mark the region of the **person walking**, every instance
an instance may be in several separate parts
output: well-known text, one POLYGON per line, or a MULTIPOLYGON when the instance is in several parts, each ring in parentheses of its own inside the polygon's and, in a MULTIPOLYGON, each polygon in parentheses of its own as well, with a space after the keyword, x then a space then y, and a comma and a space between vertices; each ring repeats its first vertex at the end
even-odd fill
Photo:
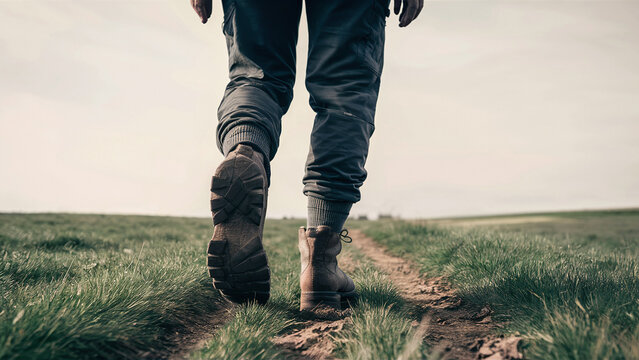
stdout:
MULTIPOLYGON (((266 304, 270 293, 270 271, 262 240, 270 175, 270 163, 278 150, 282 117, 287 111, 293 97, 296 63, 296 47, 303 0, 222 0, 224 16, 223 27, 229 58, 229 82, 218 110, 217 145, 225 157, 212 178, 210 203, 215 231, 207 249, 207 266, 214 285, 226 299, 238 303, 253 301, 266 304)), ((357 295, 353 281, 338 266, 336 257, 341 251, 341 241, 348 238, 347 231, 342 229, 353 203, 360 200, 360 188, 367 176, 365 165, 372 133, 383 65, 386 19, 390 14, 390 0, 305 0, 309 38, 306 83, 315 117, 303 181, 303 192, 308 198, 307 226, 299 229, 299 248, 301 256, 301 311, 323 306, 340 309, 356 299, 357 295)), ((394 13, 399 16, 399 27, 408 26, 423 9, 423 0, 394 0, 394 13)), ((212 14, 212 0, 191 0, 191 4, 204 24, 212 14)))

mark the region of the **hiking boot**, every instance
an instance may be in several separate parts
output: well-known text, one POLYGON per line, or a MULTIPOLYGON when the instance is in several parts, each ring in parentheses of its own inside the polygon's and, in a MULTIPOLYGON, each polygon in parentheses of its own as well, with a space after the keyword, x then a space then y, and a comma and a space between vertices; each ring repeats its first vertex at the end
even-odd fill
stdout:
POLYGON ((347 235, 334 232, 327 226, 318 226, 320 227, 307 229, 302 226, 299 230, 299 248, 301 256, 301 273, 300 277, 301 297, 301 303, 300 310, 311 310, 319 306, 325 306, 340 310, 344 307, 347 307, 356 300, 357 295, 353 281, 338 266, 336 257, 342 249, 342 237, 350 239, 347 235))
POLYGON ((213 279, 213 286, 219 290, 224 298, 236 303, 255 301, 262 304, 266 303, 270 294, 270 271, 262 242, 263 229, 267 202, 268 181, 264 164, 263 155, 248 145, 241 144, 229 153, 217 169, 211 183, 211 208, 214 226, 214 233, 207 250, 207 265, 209 274, 213 279))

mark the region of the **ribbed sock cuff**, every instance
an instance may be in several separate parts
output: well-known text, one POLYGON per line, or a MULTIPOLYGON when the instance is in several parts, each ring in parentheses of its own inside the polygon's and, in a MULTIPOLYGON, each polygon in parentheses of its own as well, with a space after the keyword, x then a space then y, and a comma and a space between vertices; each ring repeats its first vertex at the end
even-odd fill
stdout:
POLYGON ((271 141, 269 136, 261 127, 245 124, 232 127, 225 136, 222 142, 222 151, 225 157, 236 145, 242 143, 251 145, 265 156, 265 162, 270 162, 270 147, 271 141))
POLYGON ((270 166, 270 147, 271 141, 269 135, 258 126, 244 124, 233 127, 225 136, 222 142, 222 150, 224 157, 235 148, 239 144, 248 144, 258 151, 261 152, 264 158, 264 164, 267 175, 269 186, 271 173, 270 166))
POLYGON ((307 228, 316 227, 323 225, 329 226, 334 232, 340 232, 349 215, 352 204, 351 202, 346 202, 330 201, 308 196, 308 204, 307 208, 308 212, 307 224, 307 228))

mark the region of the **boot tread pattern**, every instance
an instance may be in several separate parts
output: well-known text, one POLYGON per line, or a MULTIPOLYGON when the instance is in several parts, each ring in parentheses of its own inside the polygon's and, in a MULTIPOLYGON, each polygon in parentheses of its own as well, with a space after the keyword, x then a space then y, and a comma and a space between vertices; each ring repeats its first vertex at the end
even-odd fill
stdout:
POLYGON ((246 226, 261 227, 265 196, 265 179, 262 169, 253 159, 253 148, 241 145, 235 151, 235 156, 228 159, 219 167, 211 182, 211 209, 217 233, 217 226, 232 226, 223 230, 219 237, 215 235, 208 245, 207 252, 207 267, 209 275, 213 280, 214 287, 219 290, 223 297, 233 302, 242 303, 249 301, 266 302, 270 294, 270 271, 260 236, 255 236, 239 248, 230 252, 231 245, 239 241, 244 242, 241 227, 246 226))
POLYGON ((207 265, 209 274, 213 279, 214 287, 230 300, 237 302, 246 302, 254 299, 261 303, 268 298, 270 290, 270 271, 265 253, 262 248, 260 239, 256 237, 231 256, 228 252, 227 246, 228 240, 210 240, 207 255, 207 265))
MULTIPOLYGON (((210 202, 214 225, 220 224, 227 220, 233 213, 238 212, 254 224, 258 226, 260 225, 262 217, 264 194, 264 178, 258 165, 252 162, 236 177, 226 171, 221 171, 221 174, 212 177, 211 189, 212 195, 210 202)), ((233 161, 253 161, 249 159, 237 159, 233 161)))

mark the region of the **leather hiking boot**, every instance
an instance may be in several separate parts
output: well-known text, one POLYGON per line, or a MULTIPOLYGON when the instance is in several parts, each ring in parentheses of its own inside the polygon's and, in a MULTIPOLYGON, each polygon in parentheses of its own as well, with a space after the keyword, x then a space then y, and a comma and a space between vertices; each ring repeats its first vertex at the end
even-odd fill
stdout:
POLYGON ((262 242, 263 229, 267 202, 268 181, 262 154, 247 145, 240 144, 229 153, 217 169, 212 179, 211 190, 211 208, 214 226, 214 233, 207 250, 207 265, 209 274, 213 279, 213 286, 219 290, 224 298, 236 303, 255 301, 262 304, 267 302, 270 294, 270 270, 262 242))
POLYGON ((327 226, 318 226, 320 227, 307 229, 302 226, 299 230, 299 248, 301 256, 301 273, 300 277, 301 297, 301 303, 300 310, 311 310, 319 306, 325 306, 340 310, 344 307, 347 307, 357 299, 354 282, 338 266, 336 257, 340 252, 342 248, 340 233, 334 232, 327 226))

